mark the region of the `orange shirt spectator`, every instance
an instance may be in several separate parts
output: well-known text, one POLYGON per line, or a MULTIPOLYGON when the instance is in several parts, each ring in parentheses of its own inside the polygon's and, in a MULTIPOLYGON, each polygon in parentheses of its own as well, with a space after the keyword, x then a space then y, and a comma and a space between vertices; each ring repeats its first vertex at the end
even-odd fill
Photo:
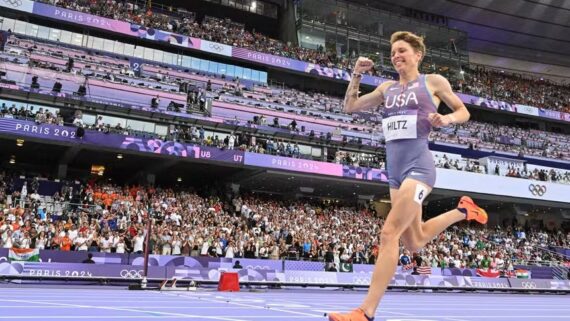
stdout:
POLYGON ((20 226, 17 220, 11 225, 12 227, 12 231, 16 231, 20 229, 20 226))
POLYGON ((70 238, 69 238, 67 234, 62 238, 60 245, 60 250, 65 251, 70 251, 72 243, 70 238))

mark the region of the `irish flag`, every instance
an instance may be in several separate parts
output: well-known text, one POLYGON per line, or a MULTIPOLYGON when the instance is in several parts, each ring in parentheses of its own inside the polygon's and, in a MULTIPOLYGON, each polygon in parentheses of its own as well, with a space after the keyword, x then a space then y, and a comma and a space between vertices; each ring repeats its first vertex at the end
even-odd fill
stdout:
POLYGON ((39 260, 39 250, 37 249, 27 249, 11 248, 9 251, 9 260, 12 261, 19 261, 38 262, 39 260))

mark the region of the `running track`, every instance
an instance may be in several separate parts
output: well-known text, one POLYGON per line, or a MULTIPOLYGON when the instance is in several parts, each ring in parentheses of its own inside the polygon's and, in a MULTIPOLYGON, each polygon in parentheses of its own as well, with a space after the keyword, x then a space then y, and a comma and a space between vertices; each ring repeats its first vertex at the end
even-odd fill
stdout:
MULTIPOLYGON (((366 292, 359 291, 311 290, 262 290, 255 292, 244 290, 238 293, 223 293, 210 290, 201 290, 194 292, 129 291, 123 288, 109 287, 75 287, 55 288, 51 287, 2 285, 0 289, 0 320, 130 320, 220 320, 235 321, 264 320, 325 321, 324 312, 333 311, 346 311, 358 306, 366 292)), ((508 321, 570 320, 570 295, 433 293, 404 293, 388 292, 376 316, 377 321, 454 321, 493 320, 508 321)))

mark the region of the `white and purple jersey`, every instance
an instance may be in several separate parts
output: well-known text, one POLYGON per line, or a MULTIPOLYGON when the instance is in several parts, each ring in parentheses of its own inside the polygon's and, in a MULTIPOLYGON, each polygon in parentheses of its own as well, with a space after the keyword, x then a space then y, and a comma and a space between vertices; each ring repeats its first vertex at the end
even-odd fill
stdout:
POLYGON ((386 142, 387 166, 390 188, 399 188, 404 179, 409 177, 422 182, 431 187, 435 185, 435 167, 431 153, 428 148, 428 137, 432 127, 428 118, 429 113, 437 113, 437 108, 429 91, 426 84, 426 76, 421 74, 416 80, 410 82, 404 87, 398 82, 394 83, 385 90, 384 95, 385 106, 382 112, 382 124, 383 132, 386 142))

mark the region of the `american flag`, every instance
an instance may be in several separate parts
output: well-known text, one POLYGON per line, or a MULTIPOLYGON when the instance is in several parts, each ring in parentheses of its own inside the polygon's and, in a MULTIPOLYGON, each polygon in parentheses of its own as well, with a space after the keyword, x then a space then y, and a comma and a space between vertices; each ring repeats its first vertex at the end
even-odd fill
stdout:
POLYGON ((408 89, 413 89, 419 87, 419 82, 415 82, 415 83, 408 87, 408 89))
POLYGON ((421 266, 417 268, 417 272, 422 275, 430 275, 432 273, 431 268, 432 267, 426 266, 421 266))

